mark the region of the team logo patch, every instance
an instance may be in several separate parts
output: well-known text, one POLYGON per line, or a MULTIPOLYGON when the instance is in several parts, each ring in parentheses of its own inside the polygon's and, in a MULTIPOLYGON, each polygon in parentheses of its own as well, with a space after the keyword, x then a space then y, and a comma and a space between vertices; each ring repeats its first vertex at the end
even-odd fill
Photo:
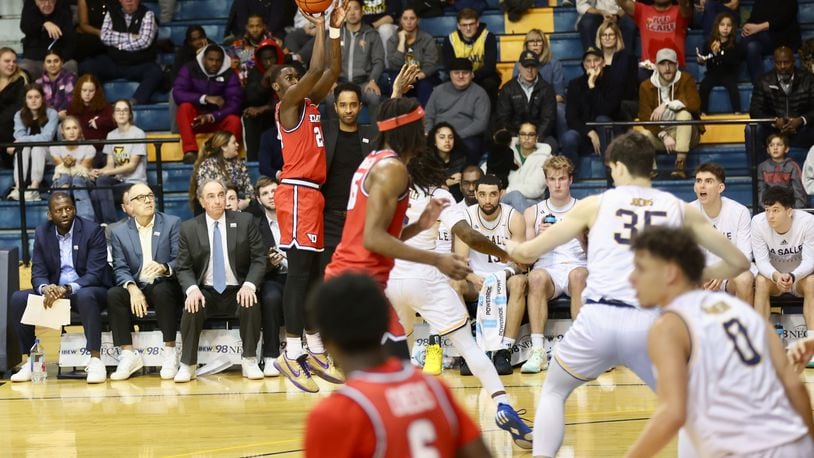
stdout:
POLYGON ((316 243, 317 241, 317 236, 316 234, 308 233, 306 234, 311 243, 316 243))

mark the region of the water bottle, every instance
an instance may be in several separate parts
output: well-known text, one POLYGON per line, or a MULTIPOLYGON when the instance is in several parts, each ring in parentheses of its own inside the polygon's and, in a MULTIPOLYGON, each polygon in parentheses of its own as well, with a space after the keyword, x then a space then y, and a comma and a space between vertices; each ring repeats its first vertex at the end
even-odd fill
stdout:
POLYGON ((32 383, 45 383, 47 376, 45 353, 43 346, 40 343, 39 339, 37 338, 34 345, 31 348, 29 358, 29 362, 31 369, 31 379, 32 383))

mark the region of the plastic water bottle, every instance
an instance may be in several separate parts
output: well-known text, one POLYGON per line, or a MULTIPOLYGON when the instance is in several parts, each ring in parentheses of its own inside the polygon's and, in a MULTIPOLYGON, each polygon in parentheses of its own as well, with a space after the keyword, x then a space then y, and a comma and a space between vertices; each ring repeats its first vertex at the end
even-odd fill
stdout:
POLYGON ((781 322, 777 321, 774 325, 775 331, 777 334, 779 338, 784 345, 785 346, 786 341, 785 343, 784 337, 785 331, 783 326, 781 322))
POLYGON ((29 364, 31 364, 31 379, 32 383, 45 383, 47 376, 45 353, 43 346, 40 343, 39 339, 37 338, 30 351, 29 360, 29 364))

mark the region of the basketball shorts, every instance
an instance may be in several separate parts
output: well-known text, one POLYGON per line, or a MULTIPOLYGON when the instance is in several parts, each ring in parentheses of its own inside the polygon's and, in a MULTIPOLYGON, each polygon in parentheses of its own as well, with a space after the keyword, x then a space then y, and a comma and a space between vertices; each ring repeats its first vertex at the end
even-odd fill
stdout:
POLYGON ((557 346, 555 357, 562 368, 575 378, 586 381, 593 380, 610 368, 621 365, 630 369, 654 390, 655 382, 647 349, 647 338, 650 327, 659 315, 658 310, 641 309, 630 306, 619 306, 588 302, 584 305, 576 319, 557 346))
POLYGON ((306 181, 284 179, 276 190, 275 201, 280 229, 280 239, 277 245, 283 249, 294 247, 302 250, 323 251, 324 247, 323 213, 324 205, 324 198, 317 185, 306 181))
POLYGON ((446 277, 439 273, 433 278, 391 278, 388 282, 385 292, 407 333, 412 332, 416 312, 430 325, 431 334, 445 335, 453 332, 467 325, 469 320, 466 308, 446 277))
POLYGON ((535 266, 534 269, 541 269, 546 271, 549 275, 551 277, 554 288, 554 293, 552 297, 556 298, 564 294, 570 297, 569 290, 570 285, 569 280, 569 275, 571 271, 579 266, 568 264, 564 264, 560 265, 547 267, 539 267, 535 266))

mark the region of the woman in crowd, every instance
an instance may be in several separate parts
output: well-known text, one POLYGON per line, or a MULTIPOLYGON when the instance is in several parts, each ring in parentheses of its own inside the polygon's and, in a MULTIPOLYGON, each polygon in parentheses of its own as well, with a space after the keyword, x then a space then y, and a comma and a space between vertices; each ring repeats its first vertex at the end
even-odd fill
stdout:
MULTIPOLYGON (((17 54, 12 48, 2 47, 0 51, 0 143, 10 143, 14 141, 14 115, 24 106, 24 99, 25 87, 29 82, 27 74, 17 66, 17 54)), ((0 154, 0 162, 6 169, 11 167, 11 156, 7 154, 0 154)))
POLYGON ((611 87, 622 88, 623 94, 620 112, 613 118, 622 121, 631 121, 635 119, 638 113, 638 60, 635 55, 625 48, 620 28, 613 22, 604 21, 597 30, 596 43, 597 47, 603 54, 605 67, 604 71, 611 82, 611 87))
MULTIPOLYGON (((103 140, 107 138, 108 133, 116 127, 113 117, 113 108, 105 98, 103 89, 97 78, 90 74, 84 74, 76 81, 76 89, 73 94, 71 102, 67 110, 67 115, 73 116, 77 118, 83 131, 83 135, 86 140, 103 140)), ((105 165, 107 159, 103 151, 103 145, 94 145, 97 152, 93 167, 99 168, 105 165)))
POLYGON ((197 189, 205 181, 211 179, 221 180, 228 185, 232 183, 238 190, 240 199, 238 203, 239 210, 245 210, 256 195, 249 175, 246 161, 239 157, 239 144, 236 138, 232 133, 225 131, 217 131, 205 143, 193 167, 193 177, 191 181, 189 202, 191 207, 195 213, 199 213, 200 209, 197 198, 197 189))
POLYGON ((437 76, 440 59, 434 38, 429 34, 419 29, 419 19, 413 7, 406 7, 402 12, 397 33, 390 37, 386 44, 387 50, 387 57, 389 68, 395 71, 405 64, 416 63, 421 69, 414 84, 414 89, 405 95, 410 96, 415 96, 422 106, 426 106, 433 89, 440 81, 437 76))
POLYGON ((450 124, 446 122, 440 122, 431 129, 428 134, 428 144, 429 152, 433 154, 445 167, 447 177, 445 185, 454 197, 459 202, 463 197, 459 186, 463 170, 466 165, 466 156, 465 147, 461 139, 450 124))
MULTIPOLYGON (((14 137, 16 142, 50 141, 54 139, 59 122, 57 112, 53 109, 46 106, 43 88, 37 84, 30 84, 25 86, 25 105, 14 115, 14 137)), ((21 186, 30 183, 24 195, 26 201, 40 201, 39 188, 43 178, 47 151, 46 147, 26 147, 21 149, 22 159, 22 172, 23 180, 21 184, 17 158, 14 162, 14 178, 15 186, 9 195, 11 200, 19 200, 21 186)), ((13 148, 10 154, 14 154, 13 148)))
POLYGON ((67 115, 67 110, 70 105, 76 82, 78 76, 63 67, 64 62, 60 54, 55 50, 50 50, 46 52, 44 60, 43 73, 35 82, 41 85, 44 90, 46 105, 58 112, 59 118, 62 121, 67 115))
MULTIPOLYGON (((565 114, 565 85, 563 69, 561 62, 552 56, 550 44, 548 37, 539 29, 534 28, 528 31, 524 39, 523 45, 523 49, 535 52, 539 57, 540 62, 539 69, 539 77, 551 85, 554 89, 556 97, 557 107, 557 119, 556 123, 558 139, 567 129, 565 114)), ((516 61, 513 72, 513 78, 517 78, 519 74, 519 63, 516 61)))
MULTIPOLYGON (((49 153, 55 166, 55 172, 53 177, 52 188, 68 188, 77 187, 73 191, 77 215, 94 222, 95 216, 88 188, 91 184, 90 173, 96 152, 94 146, 78 144, 76 145, 49 146, 49 153)), ((60 125, 61 138, 65 141, 80 141, 84 140, 80 123, 75 117, 67 116, 60 125)))

